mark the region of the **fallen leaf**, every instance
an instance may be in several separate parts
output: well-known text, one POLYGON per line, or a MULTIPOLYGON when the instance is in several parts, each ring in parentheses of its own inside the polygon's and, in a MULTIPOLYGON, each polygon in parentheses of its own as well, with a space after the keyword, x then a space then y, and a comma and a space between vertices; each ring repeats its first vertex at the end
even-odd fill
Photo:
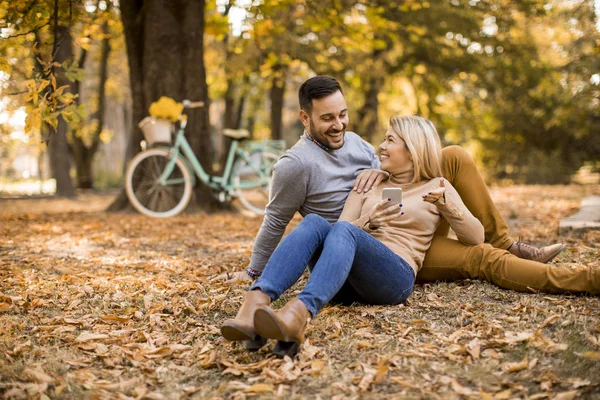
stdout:
POLYGON ((111 322, 125 323, 129 321, 130 319, 127 317, 122 317, 112 314, 108 314, 110 315, 106 315, 100 318, 103 321, 108 323, 111 322))
POLYGON ((375 375, 374 381, 376 384, 380 384, 387 376, 389 370, 389 366, 385 365, 380 365, 377 369, 377 371, 375 375))
POLYGON ((104 334, 97 334, 89 332, 83 332, 77 337, 75 341, 79 343, 96 340, 104 339, 108 339, 109 337, 108 335, 104 334))
POLYGON ((477 393, 471 389, 464 387, 457 382, 454 378, 451 382, 451 387, 453 391, 461 395, 468 396, 469 396, 473 395, 477 393))
POLYGON ((467 347, 467 352, 472 356, 473 360, 477 360, 480 356, 480 352, 481 344, 477 338, 473 338, 468 344, 467 347))
POLYGON ((546 326, 554 324, 558 319, 559 317, 559 315, 552 315, 544 320, 540 326, 540 328, 546 327, 546 326))
POLYGON ((41 368, 31 369, 26 367, 22 373, 25 378, 31 381, 42 383, 50 383, 54 381, 54 378, 45 373, 41 368))
POLYGON ((273 386, 268 384, 260 383, 258 383, 244 389, 244 392, 249 393, 262 393, 273 392, 274 390, 273 386))
POLYGON ((494 399, 501 400, 510 399, 512 391, 509 389, 506 390, 498 392, 494 395, 494 399))
POLYGON ((578 393, 577 391, 568 391, 567 392, 563 392, 557 393, 553 398, 552 396, 552 400, 573 400, 578 393))
POLYGON ((600 352, 596 352, 589 351, 582 353, 582 357, 584 357, 584 358, 596 361, 600 361, 600 352))
POLYGON ((310 372, 314 375, 319 375, 325 367, 327 365, 325 361, 323 360, 315 360, 311 362, 311 370, 310 372))
POLYGON ((528 365, 528 361, 526 356, 522 361, 513 363, 506 363, 502 365, 502 369, 504 372, 511 373, 522 371, 522 370, 527 369, 528 365))

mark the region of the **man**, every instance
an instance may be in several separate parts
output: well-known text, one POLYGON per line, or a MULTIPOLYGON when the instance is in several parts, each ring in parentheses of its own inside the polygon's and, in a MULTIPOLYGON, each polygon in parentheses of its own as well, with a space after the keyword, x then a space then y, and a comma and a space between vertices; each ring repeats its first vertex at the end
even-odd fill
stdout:
MULTIPOLYGON (((297 210, 303 217, 313 212, 334 223, 340 215, 349 190, 367 190, 376 185, 385 177, 385 172, 377 170, 379 163, 373 147, 347 128, 349 121, 347 108, 341 85, 332 77, 316 76, 303 83, 299 90, 300 118, 305 128, 304 134, 296 144, 282 156, 275 166, 270 201, 262 224, 254 244, 251 261, 246 271, 238 271, 230 281, 250 280, 261 274, 270 256, 280 241, 289 222, 297 210)), ((485 279, 505 288, 524 291, 533 289, 553 292, 572 291, 591 291, 589 282, 573 272, 546 264, 566 247, 561 244, 538 248, 512 240, 508 235, 508 228, 492 202, 484 182, 472 159, 459 146, 451 146, 443 150, 443 174, 459 192, 466 205, 483 224, 486 232, 486 244, 478 246, 466 246, 445 237, 448 232, 447 224, 440 227, 428 252, 423 266, 417 277, 419 281, 451 280, 469 278, 485 279)))

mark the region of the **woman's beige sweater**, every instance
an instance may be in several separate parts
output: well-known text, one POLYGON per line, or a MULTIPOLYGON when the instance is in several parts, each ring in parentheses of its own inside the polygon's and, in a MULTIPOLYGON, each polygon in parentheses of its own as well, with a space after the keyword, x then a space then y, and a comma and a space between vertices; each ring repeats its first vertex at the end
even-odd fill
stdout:
POLYGON ((451 184, 443 178, 435 178, 431 180, 417 183, 403 183, 412 181, 412 171, 390 176, 389 180, 383 182, 367 193, 359 193, 352 191, 347 200, 339 221, 348 221, 368 232, 411 265, 416 274, 421 267, 427 250, 430 245, 436 230, 443 217, 447 221, 461 242, 467 245, 476 245, 484 242, 484 229, 481 223, 470 212, 464 204, 460 196, 451 184), (369 213, 382 198, 382 190, 387 187, 401 187, 403 191, 402 210, 405 215, 400 215, 388 224, 375 230, 369 229, 369 213), (440 179, 444 179, 445 196, 433 204, 423 200, 423 195, 440 187, 440 179))

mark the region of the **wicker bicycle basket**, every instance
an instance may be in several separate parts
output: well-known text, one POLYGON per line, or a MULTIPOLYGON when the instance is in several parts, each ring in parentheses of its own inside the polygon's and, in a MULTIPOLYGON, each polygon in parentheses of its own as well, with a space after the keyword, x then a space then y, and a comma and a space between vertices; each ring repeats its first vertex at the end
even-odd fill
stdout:
POLYGON ((165 119, 158 118, 152 117, 145 117, 138 125, 143 132, 146 141, 150 146, 156 143, 171 143, 172 124, 169 120, 165 119))

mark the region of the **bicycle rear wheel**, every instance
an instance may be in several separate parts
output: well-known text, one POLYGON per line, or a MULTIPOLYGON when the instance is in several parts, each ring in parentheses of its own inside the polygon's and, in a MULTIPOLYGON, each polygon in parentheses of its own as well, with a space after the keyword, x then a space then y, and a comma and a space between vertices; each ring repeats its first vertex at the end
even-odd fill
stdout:
POLYGON ((173 217, 183 211, 189 202, 192 192, 192 181, 190 172, 181 158, 176 158, 172 173, 168 176, 165 185, 158 182, 170 159, 169 151, 164 149, 150 149, 135 156, 129 165, 126 174, 126 193, 131 203, 137 211, 144 215, 159 218, 173 217))
POLYGON ((273 171, 273 166, 279 157, 275 154, 267 152, 256 151, 250 154, 248 160, 239 157, 234 164, 232 175, 233 190, 234 194, 243 206, 248 210, 255 214, 264 215, 266 207, 269 201, 269 197, 270 183, 273 171))

